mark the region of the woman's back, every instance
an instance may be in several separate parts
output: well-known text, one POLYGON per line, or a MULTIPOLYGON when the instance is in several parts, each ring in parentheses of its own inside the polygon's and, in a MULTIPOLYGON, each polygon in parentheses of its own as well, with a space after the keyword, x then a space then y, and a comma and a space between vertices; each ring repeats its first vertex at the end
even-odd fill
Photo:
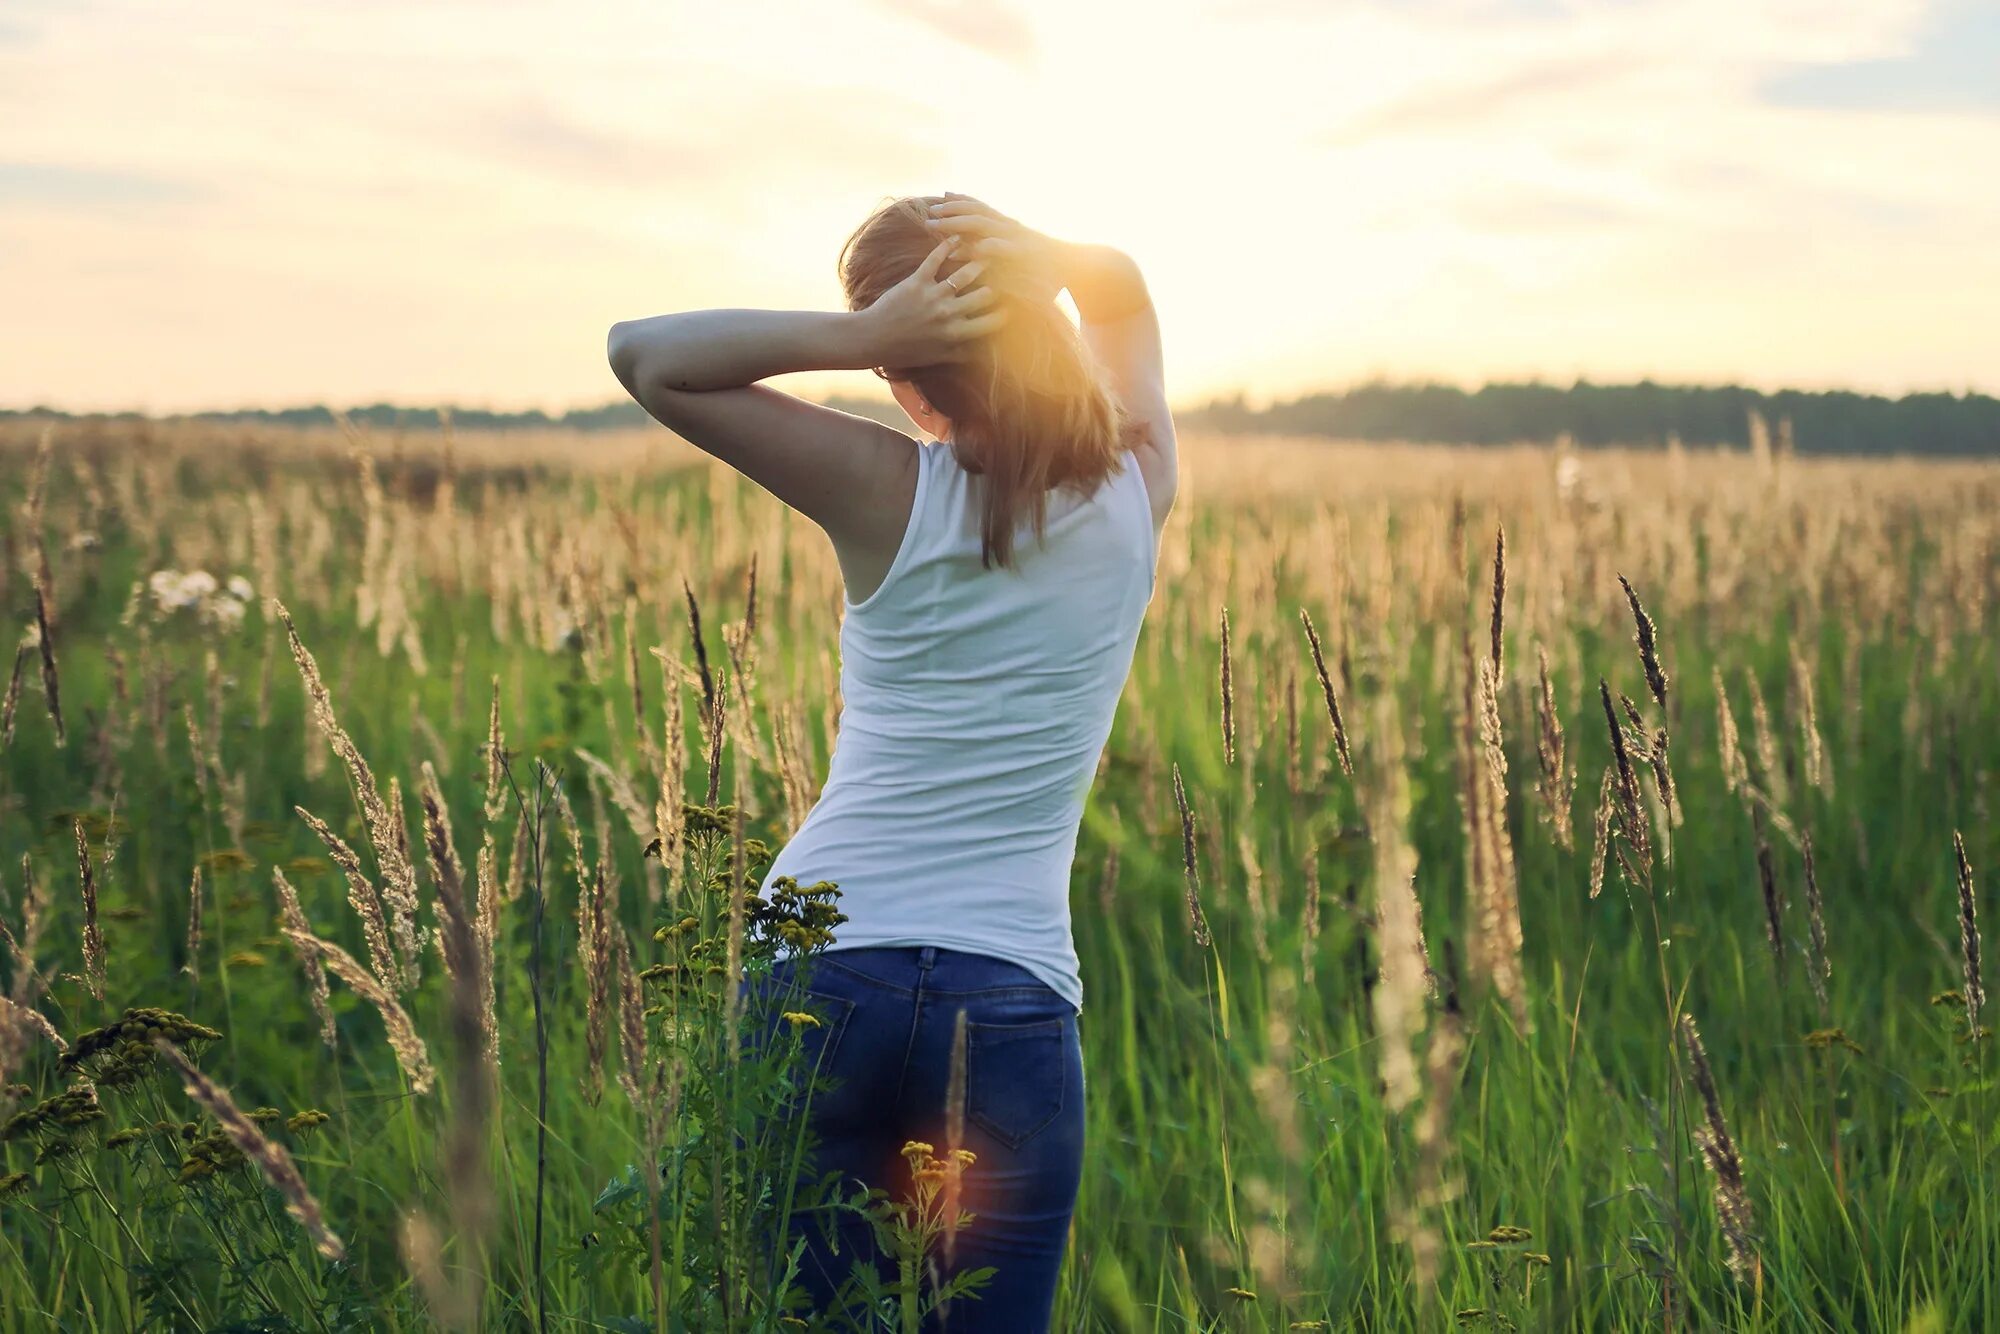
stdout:
POLYGON ((1049 495, 1045 542, 1023 529, 1012 568, 983 568, 978 480, 960 466, 949 443, 925 442, 905 539, 880 586, 859 604, 849 604, 841 632, 842 713, 826 786, 813 810, 773 862, 768 876, 835 882, 849 920, 835 931, 834 949, 890 945, 935 945, 998 956, 1025 966, 1080 1010, 1082 993, 1067 914, 1070 868, 1083 806, 1125 682, 1154 579, 1158 540, 1144 480, 1129 453, 1088 499, 1060 489, 1049 495))

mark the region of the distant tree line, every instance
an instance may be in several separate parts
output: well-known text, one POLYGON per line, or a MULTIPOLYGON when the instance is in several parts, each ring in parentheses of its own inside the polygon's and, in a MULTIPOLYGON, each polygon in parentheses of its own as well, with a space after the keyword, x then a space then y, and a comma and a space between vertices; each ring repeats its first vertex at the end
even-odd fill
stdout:
MULTIPOLYGON (((1749 446, 1754 431, 1768 432, 1776 445, 1816 454, 1918 454, 1972 456, 2000 454, 2000 400, 1983 394, 1919 393, 1896 398, 1842 391, 1762 391, 1736 386, 1686 386, 1652 383, 1601 385, 1580 380, 1568 387, 1537 382, 1490 384, 1470 392, 1451 385, 1372 382, 1335 392, 1318 392, 1253 410, 1240 394, 1175 413, 1181 429, 1467 444, 1550 442, 1566 436, 1581 446, 1631 445, 1749 446)), ((635 403, 624 401, 557 414, 375 404, 345 410, 348 419, 376 428, 435 429, 447 412, 454 427, 471 430, 631 428, 649 420, 635 403)), ((302 426, 332 426, 336 414, 324 405, 280 410, 252 410, 191 414, 195 419, 302 426)), ((906 428, 909 423, 888 398, 838 396, 825 400, 830 406, 906 428)), ((0 419, 72 415, 38 407, 24 411, 0 410, 0 419)))
POLYGON ((1650 382, 1604 386, 1580 380, 1567 387, 1541 383, 1490 384, 1471 392, 1449 385, 1370 382, 1344 391, 1315 393, 1260 409, 1249 409, 1240 395, 1176 414, 1176 423, 1188 428, 1464 444, 1549 442, 1566 435, 1579 445, 1663 445, 1675 439, 1686 445, 1748 447, 1754 431, 1768 431, 1780 448, 1788 441, 1800 452, 1828 454, 1886 454, 1989 455, 2000 453, 2000 399, 1978 394, 1923 393, 1894 398, 1850 392, 1760 391, 1737 386, 1676 386, 1650 382))

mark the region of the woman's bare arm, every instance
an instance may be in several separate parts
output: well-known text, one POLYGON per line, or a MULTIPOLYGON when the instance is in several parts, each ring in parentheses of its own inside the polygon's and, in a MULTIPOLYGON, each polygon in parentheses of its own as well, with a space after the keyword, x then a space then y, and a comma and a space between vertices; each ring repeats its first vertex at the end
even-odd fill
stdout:
POLYGON ((610 365, 623 386, 656 420, 734 468, 819 524, 833 538, 844 568, 865 568, 876 555, 884 566, 900 544, 914 493, 917 445, 909 436, 872 420, 815 404, 756 382, 769 376, 795 371, 911 367, 950 360, 1000 324, 991 291, 975 281, 980 267, 968 263, 952 274, 956 291, 935 276, 950 247, 941 243, 917 271, 863 312, 832 312, 719 309, 669 314, 615 323, 606 341, 610 365))
POLYGON ((1165 391, 1162 340, 1154 307, 1137 263, 1121 252, 1101 245, 1071 245, 1064 247, 1064 283, 1079 311, 1082 335, 1109 378, 1115 394, 1128 413, 1146 424, 1146 445, 1138 455, 1153 503, 1156 526, 1163 524, 1177 492, 1177 441, 1165 391))

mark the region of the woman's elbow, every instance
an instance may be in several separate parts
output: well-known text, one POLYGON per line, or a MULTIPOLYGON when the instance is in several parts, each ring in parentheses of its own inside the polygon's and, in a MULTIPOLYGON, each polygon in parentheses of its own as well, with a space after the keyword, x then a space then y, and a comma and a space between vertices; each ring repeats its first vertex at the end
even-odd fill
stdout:
POLYGON ((638 372, 638 351, 630 322, 613 323, 608 333, 606 349, 608 362, 615 376, 629 392, 634 391, 638 372))

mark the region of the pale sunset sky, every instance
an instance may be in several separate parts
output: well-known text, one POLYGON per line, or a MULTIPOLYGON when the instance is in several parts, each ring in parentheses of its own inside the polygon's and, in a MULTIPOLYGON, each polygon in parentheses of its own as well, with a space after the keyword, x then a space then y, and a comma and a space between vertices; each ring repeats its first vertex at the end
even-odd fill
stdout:
MULTIPOLYGON (((837 309, 836 251, 884 196, 962 190, 1059 236, 1125 248, 1145 269, 1162 319, 1173 399, 1187 406, 1240 388, 1256 402, 1371 377, 1737 380, 1764 387, 2000 390, 2000 0, 627 0, 623 3, 393 0, 0 0, 0 406, 162 410, 391 401, 557 410, 615 399, 602 341, 613 320, 699 306, 837 309)), ((879 390, 866 374, 784 378, 794 393, 879 390)))

